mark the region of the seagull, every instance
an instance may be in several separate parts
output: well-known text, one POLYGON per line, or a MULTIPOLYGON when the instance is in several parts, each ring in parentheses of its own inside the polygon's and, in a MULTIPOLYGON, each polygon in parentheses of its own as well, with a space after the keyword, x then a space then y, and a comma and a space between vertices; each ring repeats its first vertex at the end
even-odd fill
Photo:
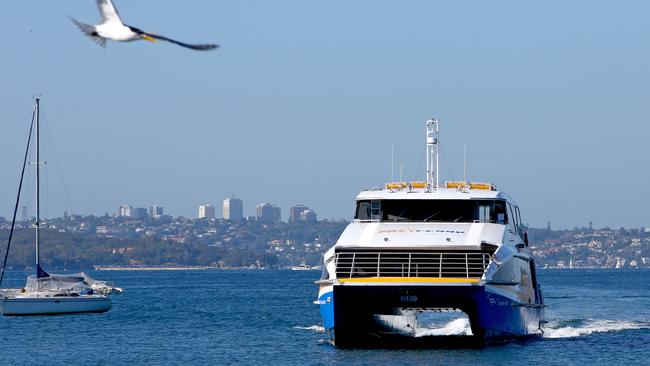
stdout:
POLYGON ((140 40, 146 40, 152 42, 156 42, 157 40, 170 42, 180 46, 195 50, 199 50, 203 51, 218 48, 219 46, 215 44, 189 44, 177 41, 157 34, 145 32, 135 27, 125 25, 122 21, 112 1, 113 0, 96 0, 97 6, 101 16, 101 23, 97 25, 91 25, 80 22, 70 17, 70 18, 80 29, 84 34, 88 36, 100 46, 105 47, 107 39, 125 42, 140 40))

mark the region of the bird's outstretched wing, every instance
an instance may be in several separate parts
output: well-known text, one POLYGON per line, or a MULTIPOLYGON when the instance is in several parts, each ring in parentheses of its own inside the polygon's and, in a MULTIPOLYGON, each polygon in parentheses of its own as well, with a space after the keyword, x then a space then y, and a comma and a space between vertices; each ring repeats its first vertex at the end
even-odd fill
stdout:
POLYGON ((144 34, 154 39, 158 40, 165 41, 187 48, 195 50, 203 51, 215 49, 220 46, 216 44, 189 44, 181 42, 156 34, 143 32, 142 34, 144 34))
POLYGON ((116 22, 121 24, 122 22, 116 9, 112 1, 113 0, 96 0, 96 3, 101 16, 101 24, 116 22))
POLYGON ((71 17, 69 17, 71 21, 77 25, 82 32, 94 41, 98 45, 105 48, 106 43, 106 39, 98 35, 96 31, 96 27, 92 25, 86 24, 78 21, 71 17))

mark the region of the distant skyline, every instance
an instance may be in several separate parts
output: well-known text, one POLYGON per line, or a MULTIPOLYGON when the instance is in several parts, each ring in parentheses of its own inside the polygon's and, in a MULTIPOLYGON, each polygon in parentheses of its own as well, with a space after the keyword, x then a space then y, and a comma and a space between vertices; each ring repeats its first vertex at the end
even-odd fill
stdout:
MULTIPOLYGON (((91 23, 98 19, 94 1, 36 1, 0 2, 0 32, 6 35, 0 65, 0 216, 11 217, 34 94, 41 93, 45 144, 52 135, 71 201, 67 204, 51 147, 46 149, 48 191, 44 191, 45 216, 59 216, 65 211, 101 215, 126 203, 136 207, 163 206, 166 214, 196 217, 198 206, 209 202, 217 207, 234 192, 244 203, 244 215, 253 215, 256 203, 269 202, 280 206, 285 220, 290 206, 301 203, 313 208, 320 218, 352 218, 354 197, 362 189, 381 186, 390 179, 391 144, 395 145, 395 178, 402 164, 405 180, 424 179, 424 121, 434 115, 440 120, 443 151, 442 180, 462 179, 463 143, 467 143, 469 180, 492 182, 515 198, 522 208, 523 221, 540 228, 550 220, 554 229, 588 226, 631 227, 650 226, 646 206, 650 199, 650 171, 647 167, 650 105, 650 25, 647 21, 650 3, 641 0, 618 3, 601 1, 493 2, 369 1, 313 3, 298 1, 184 2, 115 1, 125 22, 183 40, 220 43, 221 49, 208 53, 194 52, 162 43, 109 43, 103 50, 81 34, 65 15, 91 23)), ((23 204, 31 207, 33 184, 28 176, 23 204)))
MULTIPOLYGON (((132 210, 144 209, 149 217, 152 217, 152 207, 160 209, 162 206, 155 205, 151 206, 135 206, 126 204, 119 206, 115 211, 107 210, 102 214, 68 212, 66 211, 60 214, 47 214, 42 218, 47 219, 53 219, 73 215, 88 216, 86 215, 102 216, 107 214, 110 216, 132 216, 132 212, 127 214, 122 210, 128 206, 132 210)), ((197 206, 198 212, 189 216, 165 212, 165 215, 173 218, 182 217, 187 219, 204 218, 229 219, 219 208, 209 203, 197 206), (207 215, 202 214, 202 210, 206 210, 205 206, 209 206, 212 213, 207 215)), ((559 230, 581 228, 596 230, 605 228, 616 229, 622 227, 627 229, 642 228, 650 229, 650 226, 611 226, 607 225, 595 226, 590 220, 584 224, 575 225, 571 227, 555 227, 552 221, 548 221, 539 226, 532 225, 529 227, 538 229, 559 230)), ((292 219, 292 209, 306 209, 312 215, 317 215, 317 210, 300 204, 296 204, 281 210, 283 212, 281 221, 290 223, 297 220, 292 219)), ((246 210, 240 219, 246 219, 249 217, 255 217, 260 214, 254 210, 249 214, 246 210)), ((352 217, 347 218, 343 217, 333 217, 324 219, 329 220, 352 220, 352 217)), ((17 222, 22 221, 22 209, 18 209, 17 222)), ((34 213, 28 208, 28 219, 34 219, 34 213)), ((262 204, 271 204, 267 202, 261 202, 255 205, 255 208, 262 204)), ((12 217, 4 217, 4 219, 10 221, 12 217)), ((162 214, 157 214, 155 218, 163 216, 162 214)), ((143 218, 136 215, 135 218, 143 218)), ((298 220, 306 221, 303 218, 298 220)))

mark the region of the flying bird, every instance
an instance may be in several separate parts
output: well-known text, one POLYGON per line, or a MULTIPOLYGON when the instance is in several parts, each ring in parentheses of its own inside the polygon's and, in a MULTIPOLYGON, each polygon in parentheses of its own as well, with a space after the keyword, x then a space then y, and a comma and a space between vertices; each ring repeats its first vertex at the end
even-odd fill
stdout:
POLYGON ((97 25, 91 25, 80 22, 72 18, 70 18, 80 29, 84 34, 88 36, 100 46, 105 47, 106 41, 109 40, 127 42, 139 40, 146 40, 151 42, 162 41, 170 42, 180 46, 195 50, 211 50, 220 46, 213 44, 190 44, 174 40, 157 34, 145 32, 135 27, 130 26, 123 23, 112 1, 113 0, 96 0, 97 6, 101 16, 101 23, 97 25))

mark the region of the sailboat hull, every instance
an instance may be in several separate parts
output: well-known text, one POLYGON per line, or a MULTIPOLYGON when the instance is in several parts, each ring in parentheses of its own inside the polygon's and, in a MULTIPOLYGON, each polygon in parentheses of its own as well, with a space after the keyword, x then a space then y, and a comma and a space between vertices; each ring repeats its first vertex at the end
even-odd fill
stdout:
POLYGON ((41 315, 69 314, 74 313, 100 313, 105 312, 111 309, 112 303, 110 298, 103 296, 80 296, 78 297, 30 297, 0 298, 0 307, 3 315, 8 316, 41 315))

